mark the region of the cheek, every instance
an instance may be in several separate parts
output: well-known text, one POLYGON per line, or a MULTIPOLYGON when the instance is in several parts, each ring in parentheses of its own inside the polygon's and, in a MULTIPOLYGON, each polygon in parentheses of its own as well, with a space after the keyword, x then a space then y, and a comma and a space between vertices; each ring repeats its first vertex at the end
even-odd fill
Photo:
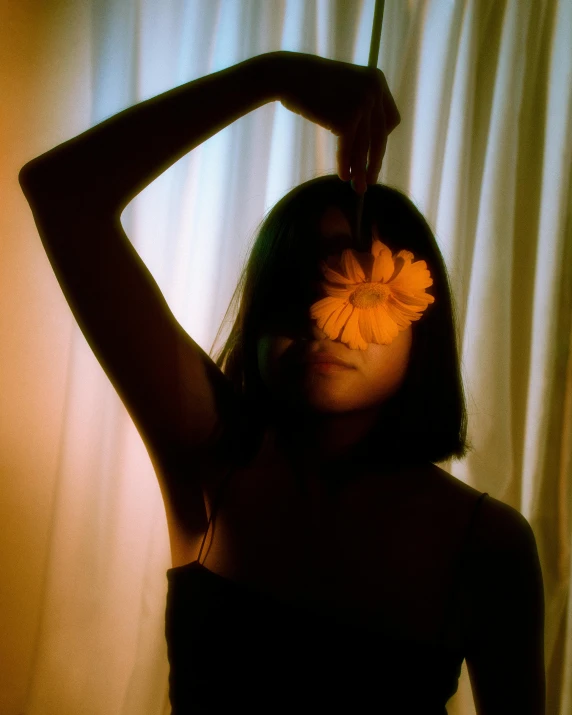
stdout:
POLYGON ((377 388, 384 392, 397 389, 404 379, 408 369, 411 347, 411 335, 404 331, 388 346, 372 344, 368 347, 368 354, 365 368, 368 379, 373 388, 377 388))

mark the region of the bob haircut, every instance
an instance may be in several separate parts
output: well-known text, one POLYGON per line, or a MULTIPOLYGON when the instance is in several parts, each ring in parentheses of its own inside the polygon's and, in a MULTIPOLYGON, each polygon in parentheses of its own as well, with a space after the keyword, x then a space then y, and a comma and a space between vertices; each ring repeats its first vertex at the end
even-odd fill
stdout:
MULTIPOLYGON (((377 224, 381 240, 394 252, 403 249, 412 250, 415 260, 425 260, 434 281, 427 291, 436 299, 412 325, 412 345, 408 368, 401 386, 383 405, 378 422, 366 438, 347 455, 354 466, 356 458, 373 460, 377 469, 424 462, 441 462, 452 458, 461 459, 474 449, 467 440, 467 412, 457 344, 456 314, 447 270, 439 248, 428 224, 409 198, 393 187, 376 184, 368 186, 363 202, 362 229, 366 236, 371 236, 372 224, 377 224)), ((257 341, 270 317, 274 326, 298 307, 308 323, 312 281, 319 277, 320 239, 319 222, 326 208, 333 205, 339 207, 353 227, 358 197, 349 183, 332 174, 312 179, 294 188, 275 205, 262 222, 228 310, 211 349, 212 353, 230 309, 240 299, 237 315, 227 340, 214 361, 232 383, 235 395, 247 411, 234 426, 257 424, 261 430, 280 413, 280 405, 273 404, 258 371, 257 341)), ((238 439, 248 439, 245 432, 238 439)))

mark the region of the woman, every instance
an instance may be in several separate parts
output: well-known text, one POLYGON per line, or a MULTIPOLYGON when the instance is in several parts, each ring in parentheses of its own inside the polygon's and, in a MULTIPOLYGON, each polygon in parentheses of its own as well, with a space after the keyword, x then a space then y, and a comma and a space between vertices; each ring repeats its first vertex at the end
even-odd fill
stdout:
POLYGON ((533 532, 519 512, 453 478, 431 462, 466 454, 466 418, 446 269, 427 224, 409 201, 397 191, 376 184, 388 138, 401 119, 381 71, 296 53, 279 52, 259 56, 132 107, 27 164, 19 174, 49 259, 79 325, 136 424, 153 461, 165 503, 172 552, 166 619, 172 713, 218 713, 243 708, 253 713, 306 712, 387 712, 444 713, 466 657, 479 713, 544 713, 543 618, 542 584, 533 532), (338 135, 338 177, 321 177, 290 192, 267 217, 246 268, 240 314, 216 365, 178 325, 153 280, 123 232, 119 217, 132 198, 176 160, 245 113, 274 100, 338 135), (324 297, 324 266, 354 252, 359 237, 375 248, 380 235, 386 251, 406 250, 425 261, 433 282, 425 313, 400 325, 390 341, 368 340, 358 349, 313 310, 324 297), (363 237, 351 232, 358 194, 364 194, 363 237), (325 351, 329 366, 309 361, 325 351))

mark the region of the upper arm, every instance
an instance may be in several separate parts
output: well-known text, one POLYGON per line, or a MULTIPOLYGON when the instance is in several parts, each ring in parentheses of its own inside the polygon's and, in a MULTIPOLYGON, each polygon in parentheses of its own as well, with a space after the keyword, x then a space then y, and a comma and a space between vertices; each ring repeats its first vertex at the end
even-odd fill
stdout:
POLYGON ((544 614, 544 595, 542 575, 534 533, 527 520, 515 509, 492 498, 480 522, 479 551, 477 555, 472 586, 473 615, 470 642, 465 656, 478 715, 504 715, 510 711, 522 715, 545 715, 544 614))
POLYGON ((72 194, 50 190, 45 179, 38 181, 30 178, 25 167, 20 174, 20 182, 32 209, 42 242, 64 295, 86 339, 123 402, 148 448, 155 454, 183 445, 191 450, 203 445, 219 425, 226 401, 231 400, 231 388, 228 380, 210 358, 176 321, 157 285, 124 233, 118 216, 80 205, 81 201, 72 194))

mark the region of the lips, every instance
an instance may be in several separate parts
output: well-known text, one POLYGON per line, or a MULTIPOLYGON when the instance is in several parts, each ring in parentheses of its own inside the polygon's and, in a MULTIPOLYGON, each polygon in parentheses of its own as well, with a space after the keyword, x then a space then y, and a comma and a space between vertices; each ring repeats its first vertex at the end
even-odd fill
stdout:
POLYGON ((349 368, 353 368, 353 365, 335 356, 331 353, 322 351, 320 352, 313 352, 308 354, 302 358, 302 362, 309 363, 332 364, 343 366, 349 368))

